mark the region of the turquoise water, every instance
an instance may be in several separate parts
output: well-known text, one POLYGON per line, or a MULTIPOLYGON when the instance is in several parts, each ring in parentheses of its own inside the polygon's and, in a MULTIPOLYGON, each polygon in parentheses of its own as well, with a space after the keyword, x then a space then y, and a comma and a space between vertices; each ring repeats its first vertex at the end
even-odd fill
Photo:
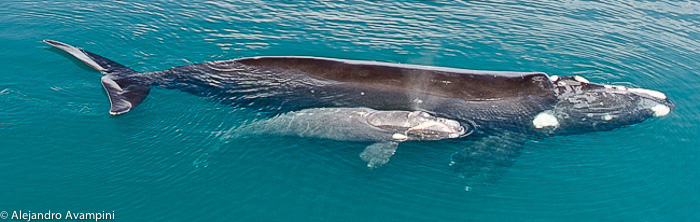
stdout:
POLYGON ((0 211, 65 212, 113 212, 118 221, 544 221, 687 221, 700 220, 700 145, 698 141, 700 68, 700 4, 694 1, 540 1, 529 3, 490 1, 278 1, 201 1, 184 3, 173 1, 111 1, 12 1, 0 1, 0 64, 3 69, 0 75, 0 211), (561 75, 581 75, 594 82, 634 85, 665 92, 678 106, 669 116, 613 131, 544 139, 527 143, 524 152, 498 181, 465 191, 466 181, 448 167, 450 154, 472 144, 468 141, 413 142, 403 144, 388 165, 369 171, 358 156, 367 143, 284 137, 222 140, 222 132, 257 117, 255 110, 225 106, 179 91, 154 89, 142 106, 124 116, 109 116, 109 103, 100 85, 98 73, 50 49, 41 39, 56 39, 97 53, 140 71, 154 71, 197 62, 263 55, 300 55, 375 60, 487 70, 538 71, 561 75))

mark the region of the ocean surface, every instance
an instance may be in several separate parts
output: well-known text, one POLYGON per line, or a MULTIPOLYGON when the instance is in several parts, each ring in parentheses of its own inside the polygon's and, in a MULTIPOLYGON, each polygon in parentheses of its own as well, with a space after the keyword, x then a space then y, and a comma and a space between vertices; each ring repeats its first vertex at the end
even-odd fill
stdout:
POLYGON ((0 211, 41 213, 54 212, 112 213, 117 221, 700 221, 700 111, 700 3, 696 1, 530 1, 316 1, 38 1, 0 0, 0 211), (287 137, 225 139, 224 132, 258 117, 256 110, 223 105, 180 91, 155 88, 142 105, 124 116, 109 116, 109 104, 99 80, 99 73, 40 42, 44 39, 57 40, 81 47, 143 72, 208 61, 267 55, 297 55, 372 60, 484 70, 539 71, 560 75, 580 75, 594 82, 620 84, 660 90, 676 103, 676 109, 667 116, 612 131, 549 138, 526 142, 523 154, 493 182, 473 187, 448 166, 451 154, 473 144, 469 141, 406 142, 386 166, 371 171, 358 156, 368 143, 287 137))

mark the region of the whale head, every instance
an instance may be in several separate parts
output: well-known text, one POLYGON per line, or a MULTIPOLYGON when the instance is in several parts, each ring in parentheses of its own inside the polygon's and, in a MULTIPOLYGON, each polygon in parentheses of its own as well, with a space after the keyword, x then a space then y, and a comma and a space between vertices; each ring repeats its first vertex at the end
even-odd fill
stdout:
POLYGON ((675 104, 667 98, 665 94, 654 90, 639 88, 630 88, 623 86, 607 85, 592 83, 580 76, 568 77, 551 76, 550 80, 554 83, 558 101, 553 110, 547 110, 535 116, 533 123, 534 128, 542 129, 549 133, 555 132, 560 133, 576 133, 594 131, 609 130, 642 122, 650 118, 666 116, 675 108, 675 104))
POLYGON ((426 112, 420 111, 377 111, 366 114, 366 118, 368 123, 374 126, 394 133, 392 139, 401 141, 410 140, 436 140, 461 137, 466 133, 465 128, 457 121, 449 119, 436 117, 426 112))

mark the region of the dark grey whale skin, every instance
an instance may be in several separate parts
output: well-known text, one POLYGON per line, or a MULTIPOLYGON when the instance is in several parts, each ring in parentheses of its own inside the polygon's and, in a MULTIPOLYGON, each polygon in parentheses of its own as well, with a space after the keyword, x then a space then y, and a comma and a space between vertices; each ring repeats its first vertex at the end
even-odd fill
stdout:
POLYGON ((313 107, 366 107, 379 110, 420 110, 429 112, 441 117, 457 120, 464 124, 474 126, 482 132, 504 129, 520 131, 529 130, 530 118, 541 111, 552 108, 556 101, 553 86, 545 73, 483 72, 432 67, 403 65, 375 62, 356 61, 306 57, 257 57, 225 61, 211 62, 177 67, 163 71, 144 74, 157 86, 170 89, 177 89, 218 100, 225 103, 255 107, 273 114, 313 107))
MULTIPOLYGON (((612 129, 641 122, 653 116, 650 110, 637 108, 641 101, 663 104, 673 108, 673 103, 666 99, 660 99, 632 93, 620 94, 614 93, 599 84, 578 82, 569 77, 563 77, 558 82, 568 81, 573 84, 562 86, 556 85, 547 74, 539 72, 516 72, 482 71, 378 62, 311 57, 253 57, 188 65, 157 72, 142 74, 157 86, 170 89, 176 89, 215 99, 221 102, 254 107, 273 114, 313 107, 366 107, 379 110, 418 110, 430 112, 437 116, 456 120, 475 129, 474 137, 499 134, 505 131, 525 133, 531 137, 572 134, 612 129), (547 110, 566 111, 567 107, 577 112, 566 113, 569 118, 578 118, 569 122, 561 118, 561 124, 554 129, 538 129, 533 126, 533 119, 537 114, 547 110), (592 115, 580 106, 608 101, 610 112, 620 116, 612 121, 593 120, 583 121, 577 115, 592 115), (574 84, 579 84, 576 90, 568 89, 574 84), (581 99, 583 95, 594 98, 581 99)), ((595 114, 605 113, 605 107, 597 107, 595 114)))

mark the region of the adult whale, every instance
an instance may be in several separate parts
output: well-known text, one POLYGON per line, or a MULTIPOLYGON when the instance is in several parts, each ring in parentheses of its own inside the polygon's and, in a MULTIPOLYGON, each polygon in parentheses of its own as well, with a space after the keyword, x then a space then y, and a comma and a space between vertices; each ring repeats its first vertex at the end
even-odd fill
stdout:
POLYGON ((613 129, 641 122, 649 118, 668 115, 676 106, 662 93, 654 90, 592 83, 582 77, 550 76, 541 72, 516 72, 482 71, 380 62, 311 57, 254 57, 187 65, 160 71, 140 73, 108 59, 61 42, 44 39, 44 42, 64 51, 104 74, 101 80, 111 103, 110 115, 118 115, 131 111, 143 101, 153 86, 184 91, 213 99, 219 102, 241 106, 254 106, 259 110, 274 114, 317 107, 366 107, 378 110, 424 111, 440 117, 456 120, 475 131, 468 138, 479 139, 475 144, 453 155, 452 162, 455 169, 469 174, 511 164, 520 151, 523 141, 544 136, 573 134, 613 129))

